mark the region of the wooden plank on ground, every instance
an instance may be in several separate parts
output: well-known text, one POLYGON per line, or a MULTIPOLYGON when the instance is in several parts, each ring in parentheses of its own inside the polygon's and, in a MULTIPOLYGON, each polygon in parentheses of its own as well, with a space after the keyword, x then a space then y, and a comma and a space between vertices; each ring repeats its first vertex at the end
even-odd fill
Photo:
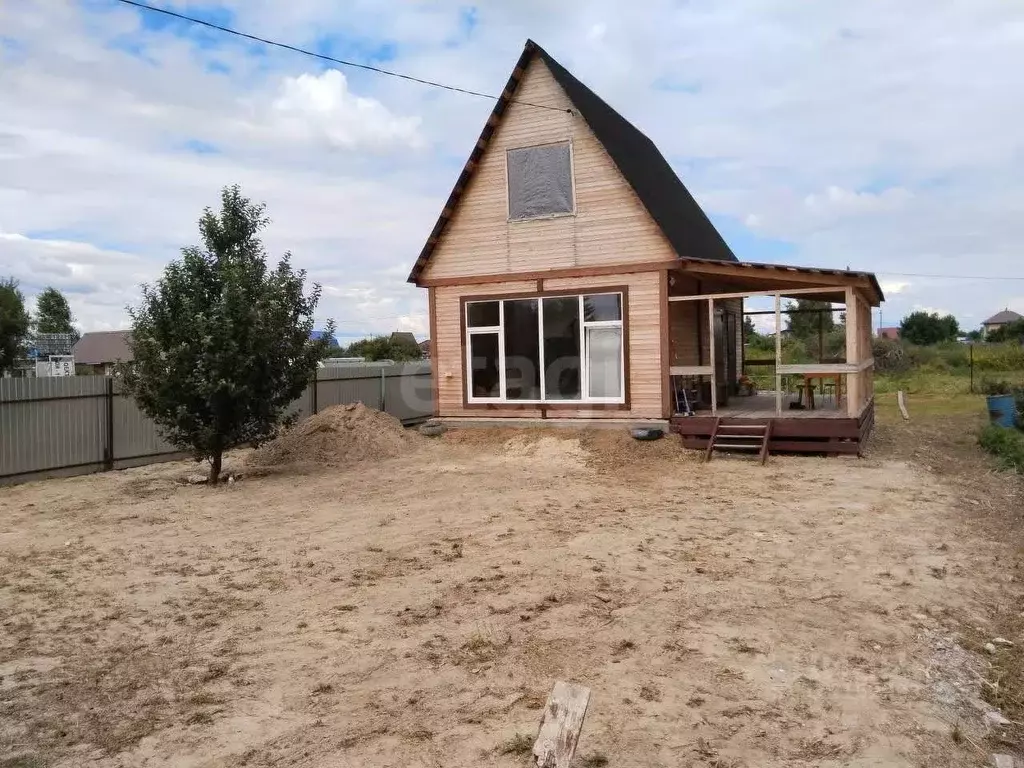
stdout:
POLYGON ((897 400, 900 412, 904 420, 908 420, 910 419, 908 411, 906 406, 905 397, 904 391, 899 390, 897 394, 897 400))
POLYGON ((533 748, 533 754, 538 768, 568 768, 574 756, 588 706, 591 693, 589 688, 575 684, 558 681, 554 686, 546 704, 538 737, 533 748))

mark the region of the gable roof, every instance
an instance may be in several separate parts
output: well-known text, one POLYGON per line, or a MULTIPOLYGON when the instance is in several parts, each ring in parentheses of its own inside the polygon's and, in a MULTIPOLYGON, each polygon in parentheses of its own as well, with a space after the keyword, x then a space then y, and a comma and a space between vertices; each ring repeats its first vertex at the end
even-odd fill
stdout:
POLYGON ((133 354, 130 347, 131 332, 126 330, 119 331, 91 332, 83 335, 74 345, 71 351, 76 363, 99 365, 117 362, 119 360, 127 362, 133 360, 133 354))
POLYGON ((1019 320, 1024 319, 1024 317, 1018 313, 1008 309, 1006 309, 997 313, 988 319, 983 321, 981 325, 996 325, 1007 324, 1019 320))
POLYGON ((413 346, 418 346, 415 336, 412 332, 404 331, 395 331, 390 335, 390 340, 395 343, 400 343, 413 346))
POLYGON ((409 282, 416 283, 430 258, 471 179, 482 155, 514 96, 528 66, 535 57, 540 57, 572 103, 579 117, 584 120, 678 255, 721 261, 737 261, 734 254, 652 141, 575 77, 532 40, 527 40, 525 47, 441 213, 408 278, 409 282))

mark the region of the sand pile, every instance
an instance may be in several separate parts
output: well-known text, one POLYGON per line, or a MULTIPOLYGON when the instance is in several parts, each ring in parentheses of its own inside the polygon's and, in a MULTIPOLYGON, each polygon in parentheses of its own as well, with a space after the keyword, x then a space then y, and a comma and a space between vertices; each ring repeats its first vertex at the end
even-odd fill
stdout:
POLYGON ((254 466, 265 467, 307 464, 326 466, 339 466, 365 460, 379 460, 399 455, 410 449, 417 436, 406 431, 398 419, 390 415, 367 407, 360 403, 330 407, 304 420, 249 455, 247 463, 254 466))
POLYGON ((538 428, 478 428, 454 430, 446 433, 443 438, 446 442, 481 449, 488 448, 509 458, 535 458, 566 468, 575 465, 583 465, 603 471, 650 469, 654 471, 665 471, 665 464, 701 460, 702 452, 684 450, 678 436, 669 434, 657 441, 639 441, 634 439, 625 428, 600 429, 538 428))

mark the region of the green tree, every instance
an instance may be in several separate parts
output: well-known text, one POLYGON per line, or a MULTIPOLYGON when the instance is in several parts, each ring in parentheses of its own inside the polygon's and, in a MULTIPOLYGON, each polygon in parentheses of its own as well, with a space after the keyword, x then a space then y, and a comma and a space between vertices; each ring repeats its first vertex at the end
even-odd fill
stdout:
POLYGON ((832 311, 831 302, 808 299, 800 299, 787 303, 785 310, 795 312, 786 316, 786 329, 796 338, 807 341, 818 337, 820 328, 826 335, 830 333, 837 327, 832 311))
POLYGON ((758 334, 755 326, 750 316, 744 316, 743 321, 743 338, 750 344, 758 334))
POLYGON ((984 340, 984 333, 979 329, 974 329, 966 334, 967 340, 974 342, 978 342, 984 340))
POLYGON ((1024 344, 1024 319, 1019 319, 998 328, 988 334, 987 340, 993 342, 998 342, 1015 341, 1024 344))
POLYGON ((404 342, 400 340, 393 340, 389 335, 381 335, 353 342, 347 349, 347 356, 362 357, 369 361, 391 360, 401 362, 421 359, 422 351, 418 345, 404 342))
MULTIPOLYGON (((255 204, 242 195, 238 185, 223 189, 220 213, 207 208, 199 222, 203 246, 183 248, 181 259, 168 265, 156 285, 143 285, 141 305, 131 309, 133 362, 119 367, 127 390, 172 443, 210 462, 209 482, 217 482, 225 450, 241 445, 255 446, 272 438, 290 419, 285 416, 286 407, 302 393, 330 341, 309 339, 321 287, 314 284, 308 296, 304 294, 305 271, 293 271, 287 252, 274 269, 268 268, 266 252, 258 236, 268 223, 264 204, 255 204)), ((325 327, 330 338, 335 327, 332 320, 325 327)))
POLYGON ((958 323, 955 317, 951 315, 940 316, 936 313, 929 313, 925 311, 916 311, 903 318, 900 325, 900 339, 921 346, 926 346, 956 339, 960 332, 958 323))
POLYGON ((15 360, 23 353, 25 339, 29 331, 31 322, 25 307, 24 297, 19 289, 17 280, 11 278, 0 280, 0 373, 13 368, 15 360))
POLYGON ((35 327, 39 333, 67 333, 72 334, 77 338, 78 334, 73 325, 73 318, 69 304, 66 298, 60 291, 53 287, 47 287, 36 299, 35 327))

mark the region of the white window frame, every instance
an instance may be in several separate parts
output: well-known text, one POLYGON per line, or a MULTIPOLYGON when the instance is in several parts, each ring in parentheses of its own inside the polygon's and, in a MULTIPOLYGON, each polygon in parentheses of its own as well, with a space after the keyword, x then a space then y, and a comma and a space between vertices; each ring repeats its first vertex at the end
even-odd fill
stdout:
POLYGON ((508 223, 513 224, 577 216, 577 194, 575 180, 574 149, 574 141, 570 138, 565 140, 548 142, 523 146, 507 147, 505 151, 505 181, 504 186, 506 215, 508 223), (568 143, 570 164, 570 181, 572 192, 572 210, 568 212, 562 212, 524 218, 512 218, 510 208, 510 197, 508 163, 508 155, 511 151, 559 145, 568 143))
POLYGON ((583 408, 588 405, 623 405, 626 401, 626 365, 627 345, 625 321, 626 297, 623 291, 604 291, 597 289, 578 294, 523 295, 473 299, 464 303, 465 336, 463 340, 466 369, 466 380, 464 384, 467 404, 538 405, 578 405, 583 408), (581 394, 579 399, 548 399, 546 391, 544 332, 544 299, 577 298, 580 321, 579 335, 581 394), (538 304, 538 325, 541 399, 507 399, 504 321, 504 301, 536 300, 538 304), (589 391, 590 385, 587 331, 593 328, 614 328, 620 331, 620 392, 618 397, 591 397, 589 391), (498 336, 499 397, 479 397, 472 394, 473 372, 471 336, 479 334, 494 334, 498 336), (584 321, 584 298, 590 296, 612 296, 619 296, 620 316, 619 320, 584 321), (497 302, 499 307, 499 326, 471 327, 469 323, 469 309, 472 304, 497 302))

